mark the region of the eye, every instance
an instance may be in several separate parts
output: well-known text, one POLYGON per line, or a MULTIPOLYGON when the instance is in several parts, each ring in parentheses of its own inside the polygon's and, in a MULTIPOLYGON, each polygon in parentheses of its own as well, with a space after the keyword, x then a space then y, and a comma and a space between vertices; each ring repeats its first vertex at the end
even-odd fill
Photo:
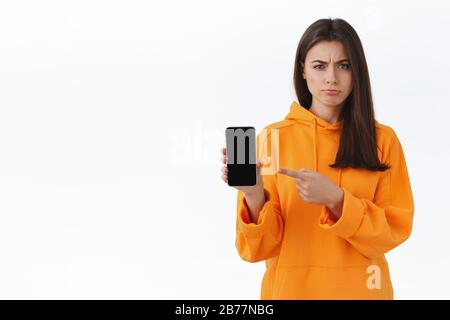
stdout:
POLYGON ((323 67, 323 65, 321 64, 319 65, 317 65, 312 68, 317 69, 323 69, 321 68, 317 68, 319 67, 323 67))
POLYGON ((345 67, 343 69, 347 70, 348 68, 349 70, 350 65, 348 63, 344 63, 340 65, 345 67))

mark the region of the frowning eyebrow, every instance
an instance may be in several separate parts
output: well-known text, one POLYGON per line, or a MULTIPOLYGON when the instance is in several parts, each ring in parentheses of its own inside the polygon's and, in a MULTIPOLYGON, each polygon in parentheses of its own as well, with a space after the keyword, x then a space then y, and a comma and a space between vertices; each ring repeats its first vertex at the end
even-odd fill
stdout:
MULTIPOLYGON (((326 64, 329 63, 321 60, 314 60, 310 63, 318 62, 324 64, 326 64)), ((350 61, 347 59, 343 59, 338 61, 337 62, 337 63, 348 62, 350 61)))

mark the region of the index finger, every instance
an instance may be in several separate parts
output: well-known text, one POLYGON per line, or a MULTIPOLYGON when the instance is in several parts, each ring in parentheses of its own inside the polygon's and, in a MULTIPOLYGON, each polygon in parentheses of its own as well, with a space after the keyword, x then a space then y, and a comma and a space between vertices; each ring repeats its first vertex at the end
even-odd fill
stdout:
POLYGON ((278 171, 278 173, 284 174, 294 178, 298 178, 299 177, 298 174, 297 170, 288 169, 286 168, 279 168, 278 171))

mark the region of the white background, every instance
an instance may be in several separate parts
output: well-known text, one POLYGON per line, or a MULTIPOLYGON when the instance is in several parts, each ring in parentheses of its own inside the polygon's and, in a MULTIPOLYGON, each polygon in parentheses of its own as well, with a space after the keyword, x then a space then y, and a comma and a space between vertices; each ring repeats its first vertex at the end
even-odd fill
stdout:
POLYGON ((415 201, 415 219, 411 238, 388 254, 396 299, 450 299, 449 164, 449 40, 450 6, 447 1, 154 1, 78 1, 0 1, 0 299, 45 299, 259 299, 264 263, 251 264, 240 259, 235 248, 236 191, 221 181, 219 150, 224 144, 224 128, 233 125, 254 125, 257 130, 284 117, 295 98, 292 79, 297 44, 305 29, 318 18, 345 18, 357 31, 363 43, 371 77, 377 119, 395 130, 404 148, 415 201))

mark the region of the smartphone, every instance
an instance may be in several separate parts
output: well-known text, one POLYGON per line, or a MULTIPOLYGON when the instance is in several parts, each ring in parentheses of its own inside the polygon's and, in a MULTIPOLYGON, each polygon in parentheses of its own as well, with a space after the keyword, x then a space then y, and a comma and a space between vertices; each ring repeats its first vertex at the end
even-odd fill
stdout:
POLYGON ((256 185, 256 141, 255 128, 250 126, 246 127, 227 127, 225 132, 226 138, 227 165, 228 171, 228 186, 252 186, 256 185))

